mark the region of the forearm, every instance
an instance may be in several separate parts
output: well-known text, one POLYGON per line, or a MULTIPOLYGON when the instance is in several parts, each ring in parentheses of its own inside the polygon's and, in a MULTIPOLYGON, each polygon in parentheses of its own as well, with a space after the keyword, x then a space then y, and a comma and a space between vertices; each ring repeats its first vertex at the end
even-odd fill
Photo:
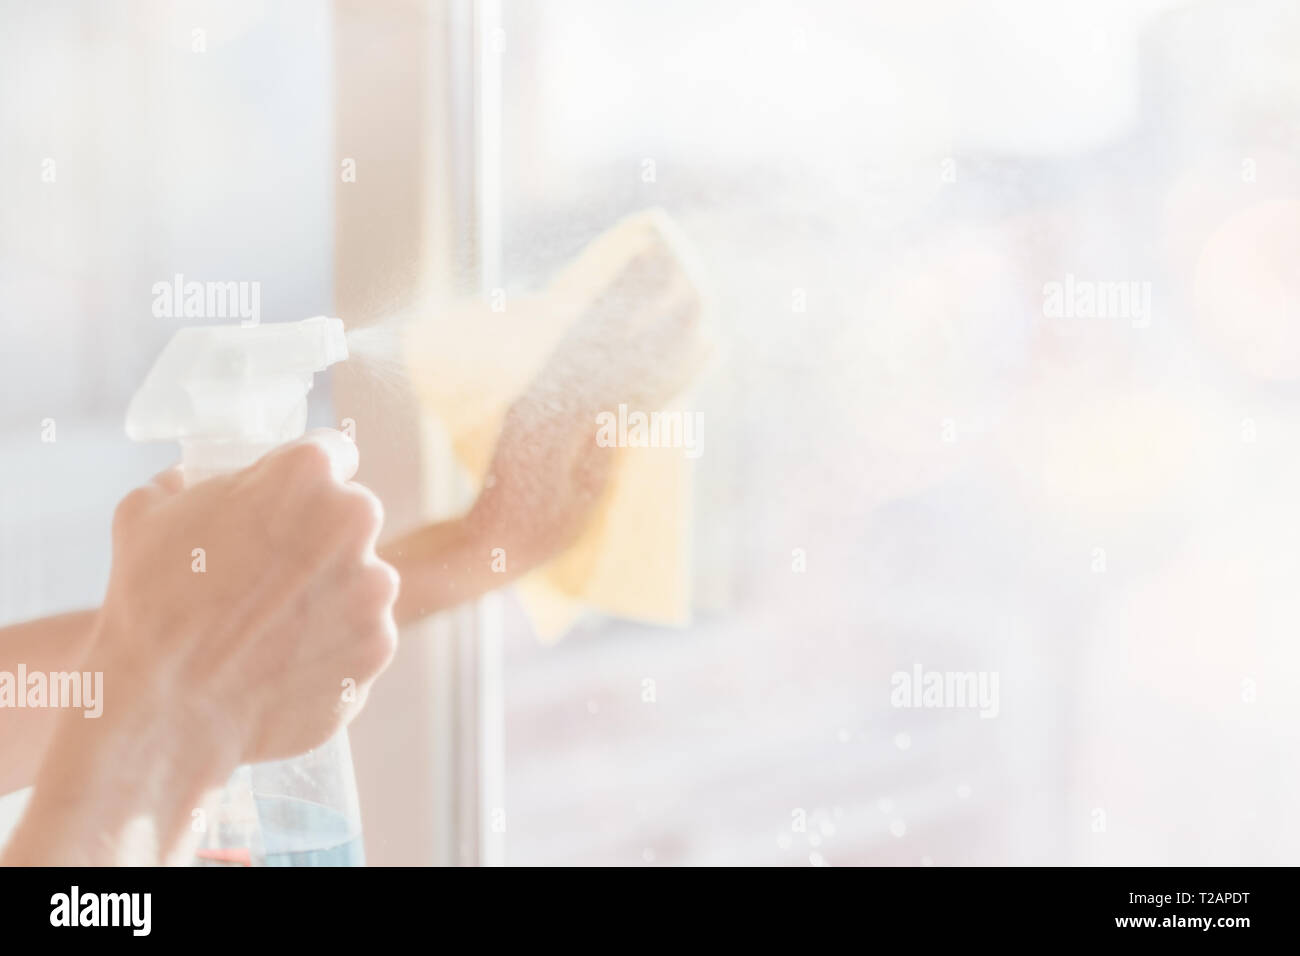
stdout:
POLYGON ((131 662, 101 664, 108 703, 100 717, 88 720, 80 711, 62 711, 36 777, 29 805, 0 861, 5 865, 156 865, 186 861, 191 855, 196 834, 191 829, 194 811, 204 805, 238 763, 239 741, 221 731, 218 723, 191 713, 184 705, 167 698, 167 686, 134 682, 131 662))
POLYGON ((474 599, 511 581, 530 568, 517 561, 510 563, 507 550, 501 560, 493 561, 492 549, 499 546, 478 535, 464 519, 429 524, 399 537, 379 549, 380 556, 397 570, 401 580, 399 596, 394 608, 394 616, 399 626, 474 599))
POLYGON ((161 865, 187 861, 197 838, 191 826, 194 810, 203 806, 222 779, 211 756, 179 739, 169 721, 155 719, 135 729, 83 720, 84 727, 68 723, 55 739, 36 782, 31 801, 2 858, 0 865, 161 865))
MULTIPOLYGON (((89 609, 36 620, 0 629, 0 671, 16 675, 21 667, 29 674, 77 671, 91 640, 97 612, 89 609)), ((32 784, 62 714, 56 708, 0 707, 0 795, 32 784)), ((14 687, 16 693, 25 694, 27 689, 14 687)))

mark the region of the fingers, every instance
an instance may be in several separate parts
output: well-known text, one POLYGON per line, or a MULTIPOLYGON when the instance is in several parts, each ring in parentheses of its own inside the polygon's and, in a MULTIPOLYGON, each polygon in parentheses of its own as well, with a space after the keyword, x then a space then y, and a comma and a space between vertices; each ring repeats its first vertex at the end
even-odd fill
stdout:
POLYGON ((286 469, 293 478, 306 484, 327 475, 339 483, 347 482, 355 475, 359 462, 357 446, 336 429, 321 428, 313 430, 301 438, 272 450, 258 463, 263 468, 286 469))
POLYGON ((183 468, 179 464, 160 472, 154 476, 151 483, 158 489, 168 495, 177 493, 185 488, 183 468))
POLYGON ((306 444, 318 446, 328 455, 331 473, 334 480, 341 483, 347 482, 356 474, 359 464, 359 454, 357 445, 346 437, 339 430, 330 428, 318 428, 308 432, 303 438, 289 445, 306 444))
POLYGON ((383 525, 384 511, 379 498, 362 485, 350 483, 331 498, 328 508, 333 520, 344 535, 344 541, 351 544, 353 554, 372 555, 383 525))
POLYGON ((115 538, 119 537, 148 512, 184 488, 183 472, 179 464, 154 476, 149 482, 134 489, 118 504, 113 517, 113 534, 115 538))
POLYGON ((112 523, 112 535, 115 542, 127 535, 136 522, 154 506, 162 493, 151 485, 145 485, 134 489, 121 500, 115 510, 112 523))
POLYGON ((235 493, 248 495, 250 504, 261 516, 259 532, 265 546, 282 555, 292 555, 295 564, 305 571, 340 562, 346 564, 372 556, 383 522, 383 510, 378 499, 368 490, 351 480, 358 469, 357 445, 335 429, 318 429, 298 440, 272 450, 239 477, 235 493))
POLYGON ((389 665, 396 651, 398 635, 391 611, 400 590, 400 578, 392 566, 378 559, 371 559, 351 568, 345 578, 339 582, 339 594, 346 596, 346 615, 351 625, 347 638, 348 654, 357 677, 364 681, 371 681, 389 665))

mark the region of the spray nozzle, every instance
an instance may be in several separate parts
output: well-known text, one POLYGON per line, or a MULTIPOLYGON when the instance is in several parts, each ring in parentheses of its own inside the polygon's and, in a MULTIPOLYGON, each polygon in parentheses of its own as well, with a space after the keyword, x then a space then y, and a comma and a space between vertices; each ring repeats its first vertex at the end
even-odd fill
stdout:
POLYGON ((307 395, 315 373, 348 356, 342 320, 320 316, 296 322, 252 326, 200 326, 182 328, 169 341, 129 405, 126 426, 127 435, 136 441, 229 442, 268 446, 296 437, 305 425, 307 395))

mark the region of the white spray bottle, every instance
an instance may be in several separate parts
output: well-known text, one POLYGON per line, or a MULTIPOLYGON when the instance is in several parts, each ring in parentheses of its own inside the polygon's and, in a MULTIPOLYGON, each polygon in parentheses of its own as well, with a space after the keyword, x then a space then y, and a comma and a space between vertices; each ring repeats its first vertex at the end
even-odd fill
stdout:
MULTIPOLYGON (((316 373, 349 355, 341 319, 316 317, 297 322, 252 326, 185 327, 172 336, 129 406, 125 431, 133 441, 179 441, 186 485, 253 464, 265 451, 304 434, 307 414, 306 399, 316 373)), ((203 833, 199 863, 258 865, 363 865, 358 800, 346 730, 320 748, 292 759, 238 768, 207 819, 195 818, 203 833)))

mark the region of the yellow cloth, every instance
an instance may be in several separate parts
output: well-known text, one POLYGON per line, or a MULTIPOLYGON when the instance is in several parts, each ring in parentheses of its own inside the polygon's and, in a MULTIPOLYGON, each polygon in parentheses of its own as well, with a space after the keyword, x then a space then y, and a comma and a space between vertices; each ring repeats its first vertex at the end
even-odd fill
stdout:
MULTIPOLYGON (((446 426, 459 462, 481 488, 508 405, 532 380, 583 307, 595 300, 633 255, 644 255, 649 242, 669 250, 674 281, 687 277, 680 238, 662 212, 652 211, 630 217, 593 242, 539 297, 509 302, 462 308, 410 326, 402 343, 418 399, 446 426)), ((637 448, 632 455, 622 448, 605 493, 580 538, 563 553, 517 581, 518 593, 541 639, 551 641, 562 635, 586 609, 653 624, 686 626, 690 618, 690 546, 693 461, 679 448, 637 448)), ((592 435, 595 442, 597 424, 593 417, 592 435)))

